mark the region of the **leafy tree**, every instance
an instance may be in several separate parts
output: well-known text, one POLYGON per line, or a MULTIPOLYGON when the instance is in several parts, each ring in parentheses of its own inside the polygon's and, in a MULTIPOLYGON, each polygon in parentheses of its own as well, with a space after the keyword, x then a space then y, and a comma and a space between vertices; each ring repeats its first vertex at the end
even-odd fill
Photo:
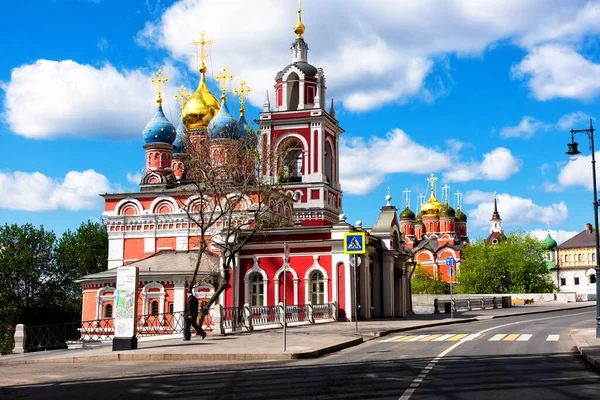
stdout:
POLYGON ((426 272, 422 267, 420 263, 417 263, 416 268, 412 277, 410 285, 411 287, 411 294, 445 294, 449 293, 449 288, 448 284, 440 280, 433 277, 429 276, 426 272))
POLYGON ((106 226, 101 223, 88 221, 80 225, 75 232, 68 230, 62 235, 55 249, 56 275, 61 278, 54 282, 58 285, 53 290, 61 300, 61 305, 76 319, 80 316, 82 304, 82 293, 80 285, 74 281, 86 275, 104 271, 107 265, 108 251, 108 237, 106 226))
POLYGON ((529 234, 518 232, 509 234, 506 239, 496 244, 489 244, 484 240, 472 241, 464 250, 464 260, 461 264, 457 278, 460 293, 543 293, 555 290, 546 267, 541 242, 529 234))
POLYGON ((11 225, 6 224, 0 228, 0 322, 4 326, 9 325, 13 326, 17 323, 36 324, 44 314, 44 310, 52 307, 56 304, 53 289, 57 279, 53 255, 55 236, 53 232, 46 231, 43 227, 37 228, 30 224, 20 226, 15 224, 11 225))
MULTIPOLYGON (((281 163, 286 147, 281 145, 279 149, 268 149, 266 143, 260 144, 256 133, 249 130, 242 133, 224 130, 220 132, 219 137, 211 140, 204 138, 182 138, 188 157, 186 164, 187 178, 190 183, 180 190, 188 196, 192 196, 195 200, 181 206, 198 231, 198 249, 192 282, 196 283, 199 276, 199 270, 207 250, 218 250, 224 263, 212 274, 220 276, 218 285, 209 301, 202 304, 199 323, 202 324, 210 307, 229 286, 231 270, 236 267, 235 262, 237 255, 248 241, 270 228, 289 226, 293 223, 289 197, 281 193, 280 181, 275 178, 265 179, 269 171, 283 171, 282 165, 277 168, 277 162, 281 163), (289 213, 285 212, 287 206, 289 213)), ((205 274, 204 280, 213 280, 210 275, 205 274)))

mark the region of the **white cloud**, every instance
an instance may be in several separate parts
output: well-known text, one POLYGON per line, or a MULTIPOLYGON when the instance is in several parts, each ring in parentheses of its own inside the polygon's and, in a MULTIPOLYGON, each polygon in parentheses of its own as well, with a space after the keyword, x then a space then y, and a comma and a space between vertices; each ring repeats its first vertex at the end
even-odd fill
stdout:
MULTIPOLYGON (((591 155, 587 156, 581 156, 574 161, 570 161, 560 170, 557 181, 560 186, 564 188, 571 186, 582 186, 589 190, 593 190, 591 155)), ((600 152, 596 152, 595 156, 596 158, 600 157, 600 152)))
POLYGON ((562 116, 556 124, 556 127, 561 130, 581 129, 576 126, 585 123, 589 121, 591 117, 585 113, 581 111, 578 111, 562 116))
POLYGON ((532 91, 534 98, 543 101, 555 98, 569 98, 588 101, 600 93, 600 65, 592 63, 567 45, 549 44, 534 48, 519 64, 512 67, 511 71, 514 78, 527 80, 527 84, 532 91))
POLYGON ((520 170, 522 163, 519 159, 513 156, 510 150, 503 147, 499 147, 485 154, 481 163, 476 162, 464 163, 457 163, 450 169, 444 172, 443 179, 449 182, 464 182, 477 179, 496 180, 506 180, 512 175, 520 170))
MULTIPOLYGON (((119 71, 111 65, 107 64, 99 68, 89 65, 84 65, 70 60, 62 61, 38 60, 33 64, 23 65, 12 70, 11 79, 6 85, 6 95, 5 99, 6 119, 12 131, 28 138, 42 139, 60 136, 85 137, 96 135, 113 139, 128 139, 141 137, 141 131, 154 113, 155 99, 150 81, 150 72, 145 70, 119 71)), ((165 113, 169 116, 171 96, 164 95, 165 100, 164 105, 165 113)), ((167 73, 174 70, 166 65, 167 73)))
POLYGON ((510 127, 505 127, 500 130, 500 136, 504 138, 518 138, 529 139, 534 136, 536 132, 546 130, 550 127, 548 125, 530 116, 524 116, 518 125, 510 127))
MULTIPOLYGON (((554 230, 550 230, 550 235, 559 245, 579 233, 574 231, 554 230)), ((547 236, 548 230, 539 229, 528 232, 532 235, 540 240, 544 240, 547 236)))
POLYGON ((48 211, 60 209, 66 209, 75 211, 85 209, 96 209, 101 207, 102 199, 97 195, 110 191, 110 183, 105 176, 92 170, 87 170, 82 172, 74 171, 68 172, 62 181, 47 176, 39 172, 28 173, 17 171, 9 173, 0 173, 0 192, 4 193, 0 198, 0 208, 29 211, 48 211))
MULTIPOLYGON (((548 222, 554 225, 558 225, 563 222, 568 218, 568 208, 564 201, 547 206, 542 206, 535 204, 532 200, 506 194, 499 194, 497 197, 498 211, 502 219, 502 224, 504 228, 509 227, 517 227, 527 223, 544 224, 548 222)), ((489 227, 494 205, 494 197, 493 193, 477 191, 470 191, 465 194, 464 204, 477 204, 475 209, 467 211, 470 225, 477 229, 481 229, 489 227)))
POLYGON ((394 129, 388 133, 385 138, 373 137, 366 143, 361 137, 350 141, 342 139, 340 143, 340 179, 344 192, 351 194, 366 194, 381 183, 385 174, 404 172, 405 173, 428 173, 447 168, 451 165, 450 156, 442 152, 422 146, 414 141, 401 129, 394 129))
POLYGON ((136 185, 139 184, 143 176, 141 172, 137 172, 135 173, 127 173, 126 177, 128 182, 129 182, 136 185))
POLYGON ((543 176, 550 167, 551 169, 551 165, 548 163, 544 163, 540 166, 540 170, 542 174, 543 176))
MULTIPOLYGON (((550 41, 564 43, 579 42, 585 35, 598 29, 589 14, 595 15, 597 7, 587 7, 587 13, 581 12, 586 0, 575 0, 557 5, 550 5, 544 0, 486 2, 485 6, 473 7, 471 0, 454 1, 441 4, 434 0, 371 3, 358 0, 331 0, 317 4, 308 1, 303 10, 303 21, 306 26, 305 38, 311 48, 310 61, 324 68, 328 77, 328 93, 343 102, 347 109, 358 111, 373 109, 389 103, 403 102, 415 97, 431 100, 432 91, 427 88, 427 76, 435 70, 432 66, 444 55, 455 54, 462 56, 478 55, 499 41, 507 39, 520 46, 528 48, 550 41)), ((197 70, 197 60, 189 42, 203 30, 210 32, 216 42, 212 52, 212 64, 217 68, 225 64, 255 89, 249 99, 256 105, 262 105, 264 89, 272 87, 274 74, 290 62, 290 54, 285 51, 294 37, 292 27, 295 22, 295 3, 272 0, 229 0, 227 9, 218 2, 203 0, 188 0, 175 3, 164 12, 158 21, 149 22, 137 36, 138 43, 165 48, 176 59, 186 61, 192 70, 197 70)))

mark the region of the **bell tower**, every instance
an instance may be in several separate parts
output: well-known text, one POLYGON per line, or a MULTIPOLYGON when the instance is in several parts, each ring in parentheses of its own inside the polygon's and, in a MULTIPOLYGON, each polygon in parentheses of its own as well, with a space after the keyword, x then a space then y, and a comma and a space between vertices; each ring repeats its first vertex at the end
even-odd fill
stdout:
POLYGON ((302 11, 299 3, 297 24, 292 28, 297 37, 291 47, 292 61, 275 75, 275 105, 272 111, 268 93, 258 122, 261 133, 261 151, 266 152, 273 152, 278 160, 263 173, 263 180, 280 183, 284 191, 292 196, 296 202, 294 206, 296 222, 305 225, 330 225, 337 222, 342 209, 342 193, 339 181, 339 135, 344 132, 335 118, 333 103, 329 112, 325 111, 326 99, 325 75, 322 68, 317 68, 308 63, 308 46, 303 37, 306 28, 302 21, 302 11))

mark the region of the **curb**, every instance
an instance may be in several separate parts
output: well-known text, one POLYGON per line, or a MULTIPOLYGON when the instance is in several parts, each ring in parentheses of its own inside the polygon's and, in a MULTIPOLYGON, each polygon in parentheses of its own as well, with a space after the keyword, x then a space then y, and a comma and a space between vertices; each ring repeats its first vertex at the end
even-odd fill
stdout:
POLYGON ((585 360, 593 367, 600 370, 600 348, 595 348, 589 345, 588 341, 583 337, 584 335, 579 334, 579 330, 572 330, 570 333, 571 338, 574 340, 576 347, 578 351, 585 360))
POLYGON ((77 364, 96 363, 119 362, 138 362, 143 361, 147 362, 160 361, 281 361, 295 359, 304 359, 317 358, 346 348, 355 346, 363 343, 363 337, 344 341, 330 346, 324 347, 309 351, 293 353, 220 353, 212 354, 208 353, 194 354, 166 353, 155 354, 139 353, 119 353, 107 355, 88 356, 78 357, 69 357, 50 359, 24 360, 19 360, 0 362, 0 366, 9 365, 42 364, 77 364))

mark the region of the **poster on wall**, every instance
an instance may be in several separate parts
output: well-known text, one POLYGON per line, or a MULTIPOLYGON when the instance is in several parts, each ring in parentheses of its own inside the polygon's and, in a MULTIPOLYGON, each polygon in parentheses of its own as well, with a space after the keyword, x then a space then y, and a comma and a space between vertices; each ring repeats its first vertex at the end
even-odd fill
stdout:
POLYGON ((115 315, 115 337, 120 338, 130 338, 136 336, 137 299, 138 267, 123 266, 118 268, 117 273, 117 281, 115 299, 116 308, 115 315))

